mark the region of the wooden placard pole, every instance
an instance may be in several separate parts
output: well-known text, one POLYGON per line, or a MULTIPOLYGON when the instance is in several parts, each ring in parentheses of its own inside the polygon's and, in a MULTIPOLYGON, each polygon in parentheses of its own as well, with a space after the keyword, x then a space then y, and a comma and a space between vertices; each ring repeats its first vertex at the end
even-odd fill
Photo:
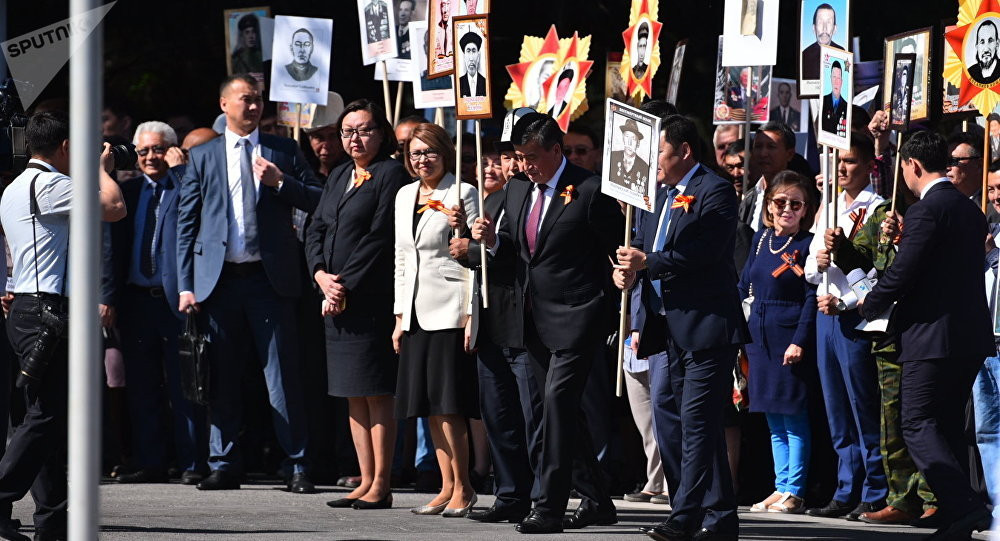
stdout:
POLYGON ((434 123, 443 128, 444 126, 444 114, 442 108, 438 107, 439 108, 435 108, 434 123))
POLYGON ((837 174, 839 154, 840 150, 836 148, 832 148, 832 158, 830 166, 832 171, 830 175, 831 179, 832 216, 831 220, 835 228, 836 226, 838 217, 839 197, 839 190, 840 192, 839 182, 837 182, 837 174))
POLYGON ((403 81, 399 81, 397 86, 397 90, 393 118, 393 126, 398 125, 401 113, 404 82, 403 81))
MULTIPOLYGON (((463 120, 456 120, 456 154, 455 158, 456 198, 455 205, 462 206, 461 188, 461 184, 463 180, 461 177, 462 163, 463 129, 462 124, 463 120)), ((459 228, 456 228, 453 233, 456 238, 459 236, 459 228)), ((441 202, 447 205, 446 200, 441 202)))
POLYGON ((896 208, 898 193, 900 165, 900 151, 902 139, 902 132, 897 130, 896 152, 893 176, 893 182, 892 199, 890 207, 891 212, 895 212, 896 208))
POLYGON ((981 206, 982 210, 986 215, 988 202, 987 194, 988 186, 988 175, 991 156, 989 136, 989 122, 986 121, 984 131, 983 160, 982 186, 981 195, 981 206))
POLYGON ((384 103, 387 119, 391 124, 393 121, 389 85, 387 74, 387 65, 385 61, 381 61, 383 73, 382 81, 383 85, 384 103))
MULTIPOLYGON (((629 316, 629 290, 626 289, 621 291, 620 310, 620 316, 618 338, 617 365, 616 376, 616 397, 621 397, 623 392, 623 380, 624 364, 625 342, 626 336, 629 331, 627 323, 629 316)), ((623 246, 629 247, 632 239, 632 227, 633 215, 636 209, 631 205, 625 205, 625 227, 624 242, 623 246)))
MULTIPOLYGON (((482 159, 481 124, 478 118, 475 122, 476 152, 477 160, 477 180, 479 212, 480 216, 485 216, 485 187, 484 183, 482 159)), ((482 279, 481 291, 482 307, 488 310, 489 306, 487 291, 488 287, 487 252, 485 243, 479 243, 482 279)))
MULTIPOLYGON (((830 201, 830 193, 834 191, 830 182, 829 167, 829 146, 823 145, 821 161, 821 171, 823 190, 823 200, 824 232, 832 227, 832 217, 830 201)), ((830 294, 829 272, 824 272, 822 278, 822 290, 824 295, 830 294)))
POLYGON ((293 127, 293 137, 296 142, 300 142, 301 118, 302 104, 296 102, 296 108, 295 123, 293 127))
POLYGON ((745 91, 746 101, 746 117, 745 122, 742 128, 744 144, 744 169, 742 185, 742 191, 744 195, 748 192, 749 187, 750 155, 751 157, 750 143, 752 128, 752 104, 750 100, 754 71, 754 67, 750 67, 751 72, 747 84, 745 91))

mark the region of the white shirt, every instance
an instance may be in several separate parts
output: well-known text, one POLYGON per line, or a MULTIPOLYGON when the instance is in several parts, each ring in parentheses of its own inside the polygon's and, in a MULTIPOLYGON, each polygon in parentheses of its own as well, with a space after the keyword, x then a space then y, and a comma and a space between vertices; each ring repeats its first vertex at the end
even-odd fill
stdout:
MULTIPOLYGON (((848 236, 854 228, 854 221, 851 217, 851 212, 859 212, 865 208, 865 216, 863 222, 867 220, 874 208, 883 202, 884 198, 875 193, 873 187, 869 183, 848 206, 846 201, 847 193, 842 191, 838 196, 838 211, 835 224, 831 227, 841 227, 848 236)), ((820 219, 812 228, 814 236, 810 244, 809 253, 804 266, 806 280, 814 284, 822 284, 823 273, 819 272, 816 258, 816 254, 825 247, 825 235, 826 213, 829 206, 824 206, 820 214, 820 219)), ((830 294, 841 299, 846 304, 848 309, 854 309, 857 304, 857 299, 850 287, 845 274, 835 263, 831 262, 828 272, 829 276, 830 294)), ((824 294, 823 290, 818 292, 819 296, 824 294)))
POLYGON ((951 182, 947 177, 942 177, 928 183, 921 191, 920 196, 921 201, 926 195, 931 188, 937 184, 944 182, 951 182))
MULTIPOLYGON (((242 139, 249 139, 252 149, 253 156, 259 155, 259 131, 256 129, 245 137, 238 135, 227 128, 224 134, 225 138, 229 195, 229 212, 227 241, 225 261, 237 263, 260 261, 260 255, 251 255, 246 251, 243 205, 243 191, 241 177, 241 162, 243 150, 242 139)), ((259 197, 260 180, 254 175, 254 184, 259 197)))
MULTIPOLYGON (((698 170, 699 164, 696 163, 674 187, 678 190, 678 195, 682 195, 686 189, 686 187, 696 171, 698 170)), ((670 213, 672 202, 668 200, 664 202, 663 208, 660 211, 657 229, 657 234, 664 226, 664 222, 666 218, 670 213)), ((670 186, 664 186, 662 189, 671 190, 670 186)), ((665 231, 663 235, 665 239, 668 231, 665 231)), ((669 231, 669 222, 666 225, 669 231)), ((654 244, 656 243, 655 239, 658 237, 654 237, 654 244)))
POLYGON ((69 234, 69 217, 72 199, 72 180, 43 161, 33 159, 28 162, 46 167, 47 171, 30 168, 25 170, 6 188, 0 201, 0 219, 7 237, 13 263, 12 286, 10 293, 21 294, 38 292, 65 295, 69 292, 66 282, 69 234), (40 213, 35 218, 34 229, 30 208, 30 183, 37 176, 35 191, 40 213), (37 281, 36 287, 35 257, 37 247, 37 281))
POLYGON ((750 226, 755 232, 759 230, 759 227, 762 222, 761 215, 763 209, 764 193, 764 188, 762 188, 763 177, 755 184, 754 188, 756 195, 753 213, 751 217, 750 226))

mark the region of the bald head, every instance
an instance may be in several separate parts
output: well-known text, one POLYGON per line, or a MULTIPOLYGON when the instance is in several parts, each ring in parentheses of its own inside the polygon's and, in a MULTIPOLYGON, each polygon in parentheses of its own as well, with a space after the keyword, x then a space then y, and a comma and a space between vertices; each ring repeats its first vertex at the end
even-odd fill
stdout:
POLYGON ((197 128, 188 133, 184 139, 181 146, 183 149, 188 150, 196 146, 198 146, 211 140, 220 135, 210 128, 206 128, 197 128))

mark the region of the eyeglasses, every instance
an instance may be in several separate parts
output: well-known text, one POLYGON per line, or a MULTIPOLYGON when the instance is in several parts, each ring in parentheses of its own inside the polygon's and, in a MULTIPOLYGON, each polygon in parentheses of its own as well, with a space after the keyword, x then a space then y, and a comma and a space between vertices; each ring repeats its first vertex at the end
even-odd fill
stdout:
POLYGON ((437 150, 431 149, 424 149, 426 150, 412 151, 408 153, 409 159, 414 162, 419 162, 422 157, 427 159, 428 161, 432 161, 438 159, 441 154, 437 150))
POLYGON ((951 157, 948 163, 948 167, 958 167, 964 164, 962 162, 970 162, 980 158, 980 156, 970 156, 966 157, 951 157))
POLYGON ((164 155, 167 150, 166 147, 158 146, 136 149, 137 156, 143 157, 147 156, 151 152, 156 155, 164 155))
POLYGON ((569 157, 573 155, 574 153, 578 155, 583 156, 587 154, 594 149, 584 146, 578 146, 572 147, 566 146, 568 147, 564 147, 564 152, 565 156, 569 157))
POLYGON ((367 138, 374 134, 379 129, 376 127, 364 127, 360 128, 348 128, 340 130, 340 134, 343 139, 349 139, 356 135, 362 138, 367 138))
POLYGON ((780 213, 788 206, 792 212, 796 212, 802 209, 805 202, 798 200, 789 200, 782 198, 771 199, 771 202, 780 213))

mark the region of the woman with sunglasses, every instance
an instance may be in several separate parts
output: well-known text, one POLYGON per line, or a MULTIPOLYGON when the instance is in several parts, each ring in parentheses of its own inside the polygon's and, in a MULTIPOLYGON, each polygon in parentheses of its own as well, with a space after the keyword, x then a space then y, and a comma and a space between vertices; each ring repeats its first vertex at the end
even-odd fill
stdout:
POLYGON ((797 173, 784 171, 775 176, 765 192, 763 222, 766 227, 754 235, 752 249, 742 273, 739 288, 745 304, 749 303, 749 324, 752 342, 745 347, 749 361, 749 383, 750 411, 765 413, 770 430, 777 488, 772 495, 751 507, 751 512, 800 513, 805 510, 804 500, 811 439, 808 412, 808 395, 815 379, 815 351, 816 287, 805 280, 803 269, 812 236, 809 229, 813 222, 817 206, 811 195, 809 180, 797 173))

